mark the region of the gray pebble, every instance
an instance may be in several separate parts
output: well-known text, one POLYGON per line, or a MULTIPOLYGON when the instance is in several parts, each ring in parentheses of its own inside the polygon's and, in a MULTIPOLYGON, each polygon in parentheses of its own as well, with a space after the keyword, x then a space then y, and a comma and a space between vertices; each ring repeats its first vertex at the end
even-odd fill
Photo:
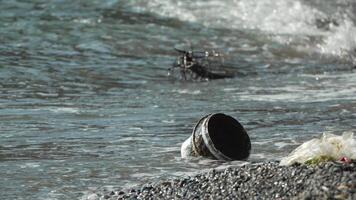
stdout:
POLYGON ((226 169, 222 171, 218 171, 214 169, 207 173, 197 175, 197 176, 158 182, 153 184, 147 184, 139 189, 129 189, 130 193, 118 192, 113 192, 101 195, 103 198, 114 199, 118 199, 115 194, 119 194, 122 199, 341 199, 353 199, 355 195, 356 182, 355 163, 345 164, 331 163, 326 163, 316 166, 311 166, 295 165, 287 167, 278 165, 278 162, 267 162, 258 164, 251 164, 240 167, 226 169))

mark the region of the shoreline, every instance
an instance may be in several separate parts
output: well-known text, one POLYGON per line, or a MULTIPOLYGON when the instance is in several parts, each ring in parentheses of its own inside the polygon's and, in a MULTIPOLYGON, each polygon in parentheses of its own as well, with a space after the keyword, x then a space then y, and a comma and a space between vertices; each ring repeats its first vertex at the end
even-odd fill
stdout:
POLYGON ((263 163, 247 164, 240 167, 229 167, 223 170, 219 170, 213 169, 206 173, 202 173, 192 176, 163 180, 153 183, 147 183, 139 188, 132 188, 125 191, 112 191, 105 194, 100 194, 100 199, 107 199, 111 200, 124 199, 351 199, 356 199, 356 183, 355 162, 344 164, 333 162, 329 162, 314 166, 297 165, 287 166, 278 166, 279 162, 265 162, 263 163))

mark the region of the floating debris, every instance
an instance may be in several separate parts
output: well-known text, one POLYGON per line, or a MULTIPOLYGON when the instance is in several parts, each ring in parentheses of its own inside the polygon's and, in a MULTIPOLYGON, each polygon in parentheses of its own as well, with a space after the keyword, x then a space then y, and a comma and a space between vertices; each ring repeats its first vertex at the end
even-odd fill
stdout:
POLYGON ((206 157, 214 159, 223 160, 244 160, 248 158, 250 153, 251 148, 251 144, 250 139, 247 133, 241 124, 237 120, 230 116, 220 113, 216 113, 207 115, 200 120, 196 125, 191 136, 182 144, 181 150, 181 154, 183 158, 193 157, 199 156, 206 157))
POLYGON ((181 54, 176 59, 169 71, 173 71, 177 69, 180 71, 181 77, 182 79, 187 80, 188 73, 194 80, 199 78, 204 79, 216 79, 233 78, 234 74, 230 72, 225 71, 222 67, 223 67, 223 57, 221 53, 214 51, 189 51, 177 49, 174 49, 181 54))
POLYGON ((350 160, 356 160, 356 141, 353 132, 346 132, 340 136, 328 133, 324 133, 320 139, 313 139, 304 143, 298 147, 293 151, 286 157, 281 160, 280 165, 291 165, 295 163, 314 165, 324 162, 330 161, 351 162, 350 160))

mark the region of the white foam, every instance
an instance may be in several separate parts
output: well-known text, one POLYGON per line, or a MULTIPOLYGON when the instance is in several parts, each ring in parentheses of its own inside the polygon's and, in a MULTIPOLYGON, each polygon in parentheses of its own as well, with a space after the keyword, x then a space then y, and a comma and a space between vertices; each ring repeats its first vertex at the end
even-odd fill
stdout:
POLYGON ((149 0, 151 1, 138 0, 135 4, 137 10, 142 11, 151 12, 164 17, 176 18, 183 21, 202 24, 207 27, 237 29, 254 29, 263 31, 271 35, 269 38, 280 43, 289 44, 297 41, 302 44, 298 44, 295 48, 300 51, 318 52, 323 54, 341 56, 348 55, 356 49, 356 28, 351 19, 348 19, 345 13, 349 12, 351 8, 335 8, 333 16, 326 14, 318 8, 305 4, 301 1, 291 0, 227 0, 223 1, 213 0, 199 0, 191 2, 185 2, 173 0, 149 0), (337 22, 342 21, 339 26, 334 26, 330 22, 329 29, 318 28, 316 24, 317 20, 324 20, 333 19, 337 16, 337 22), (311 42, 310 36, 316 36, 321 38, 320 42, 315 43, 311 42))
POLYGON ((139 5, 144 6, 143 10, 149 11, 165 17, 177 18, 183 21, 203 23, 205 26, 231 28, 238 29, 244 28, 251 29, 258 29, 274 33, 305 34, 313 34, 320 33, 313 24, 316 18, 324 16, 324 14, 320 11, 303 4, 301 2, 292 0, 243 0, 239 1, 233 0, 228 0, 223 2, 215 0, 204 1, 184 2, 172 0, 152 0, 146 3, 141 2, 139 5))
MULTIPOLYGON (((349 20, 345 19, 341 25, 337 27, 333 27, 331 32, 328 34, 326 38, 322 44, 318 45, 319 48, 321 53, 344 57, 350 55, 354 55, 355 57, 356 51, 356 28, 353 23, 349 20)), ((351 58, 355 60, 356 57, 351 58)))
POLYGON ((286 92, 278 94, 277 94, 252 95, 254 94, 240 96, 240 99, 245 100, 265 101, 272 102, 280 101, 295 102, 322 102, 331 100, 342 99, 356 100, 356 85, 354 88, 350 88, 340 89, 336 90, 335 88, 327 88, 320 90, 308 90, 302 91, 286 92))
POLYGON ((177 89, 179 90, 174 90, 172 91, 180 94, 189 94, 194 95, 201 94, 201 91, 199 90, 195 90, 181 89, 177 89))
POLYGON ((67 107, 61 107, 57 108, 49 108, 48 110, 55 113, 79 113, 79 109, 75 108, 67 107))
POLYGON ((149 173, 145 173, 141 172, 143 173, 135 173, 131 175, 131 177, 136 178, 140 178, 153 177, 157 175, 155 174, 149 173))
POLYGON ((285 147, 290 145, 290 143, 284 142, 275 142, 274 145, 275 146, 279 149, 281 149, 285 147))
POLYGON ((162 120, 163 123, 172 124, 174 124, 176 122, 173 118, 172 120, 162 120))
MULTIPOLYGON (((356 100, 356 73, 349 73, 351 74, 318 75, 318 79, 320 79, 320 83, 315 84, 313 88, 308 85, 290 86, 285 86, 270 88, 267 89, 271 91, 271 94, 255 94, 260 90, 264 90, 267 88, 265 86, 257 87, 249 87, 247 90, 251 92, 247 93, 237 93, 233 96, 242 100, 269 101, 268 102, 284 101, 291 102, 322 102, 332 100, 343 99, 356 100), (273 93, 273 91, 278 91, 278 93, 273 93)), ((306 77, 314 75, 312 75, 302 75, 306 77)))
POLYGON ((36 96, 37 95, 41 97, 48 98, 54 97, 58 97, 58 94, 56 93, 50 93, 36 92, 36 96))
POLYGON ((23 168, 36 168, 40 167, 40 164, 36 162, 28 162, 26 163, 21 165, 20 167, 23 168))
POLYGON ((130 127, 129 130, 131 130, 135 132, 142 132, 145 130, 143 128, 139 127, 130 127))

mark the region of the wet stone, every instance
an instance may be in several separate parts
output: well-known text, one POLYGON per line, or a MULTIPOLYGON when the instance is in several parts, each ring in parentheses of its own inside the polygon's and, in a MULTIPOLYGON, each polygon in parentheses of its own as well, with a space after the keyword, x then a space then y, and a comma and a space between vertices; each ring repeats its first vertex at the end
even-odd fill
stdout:
MULTIPOLYGON (((280 167, 277 162, 269 162, 227 169, 221 171, 215 170, 195 176, 180 179, 164 180, 154 183, 147 184, 139 189, 134 188, 128 189, 129 193, 120 192, 109 193, 110 199, 119 199, 112 194, 118 194, 120 199, 271 199, 271 197, 278 199, 353 199, 355 196, 355 178, 356 176, 354 163, 343 165, 336 165, 332 163, 325 163, 318 166, 312 167, 300 165, 295 165, 287 167, 280 167)), ((108 196, 103 195, 102 199, 108 196)))

